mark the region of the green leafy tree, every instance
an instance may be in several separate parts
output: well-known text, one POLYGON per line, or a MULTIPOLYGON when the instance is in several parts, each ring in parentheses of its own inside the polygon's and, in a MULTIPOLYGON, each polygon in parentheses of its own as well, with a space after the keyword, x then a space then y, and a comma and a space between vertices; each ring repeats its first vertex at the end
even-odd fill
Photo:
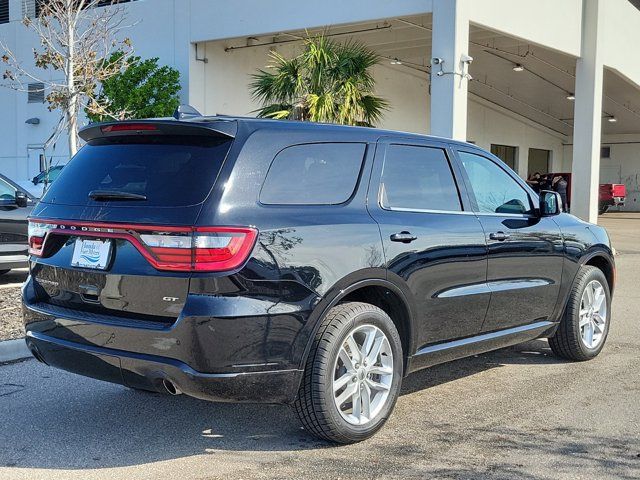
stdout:
POLYGON ((375 81, 371 71, 372 67, 379 63, 379 56, 362 44, 354 41, 339 44, 322 35, 305 39, 303 52, 289 60, 277 52, 270 52, 271 61, 267 69, 252 75, 250 90, 255 100, 263 105, 257 112, 260 117, 371 126, 380 121, 384 112, 389 106, 386 100, 374 94, 375 81))
MULTIPOLYGON (((132 57, 125 69, 104 81, 101 85, 100 91, 95 97, 95 103, 104 106, 102 110, 110 112, 110 116, 97 113, 102 109, 96 108, 86 110, 87 115, 91 121, 102 121, 116 118, 122 120, 171 116, 179 104, 180 75, 177 70, 167 66, 159 67, 157 58, 143 60, 139 57, 132 57)), ((115 53, 108 61, 118 63, 120 53, 115 53)))

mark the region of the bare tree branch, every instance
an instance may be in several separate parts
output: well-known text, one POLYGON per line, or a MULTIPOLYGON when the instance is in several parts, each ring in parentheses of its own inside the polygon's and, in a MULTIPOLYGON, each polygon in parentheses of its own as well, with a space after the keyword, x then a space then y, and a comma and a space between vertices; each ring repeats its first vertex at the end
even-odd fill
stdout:
POLYGON ((82 107, 113 118, 120 118, 123 112, 109 112, 109 105, 100 104, 95 94, 98 84, 118 73, 127 66, 132 52, 131 42, 123 35, 123 31, 133 25, 126 24, 124 12, 116 0, 112 0, 110 5, 104 6, 103 0, 49 0, 40 4, 41 9, 37 18, 23 18, 23 24, 39 38, 39 48, 33 49, 33 59, 19 59, 4 41, 0 39, 1 60, 5 65, 5 70, 2 74, 3 81, 0 85, 19 91, 28 91, 30 83, 42 84, 44 88, 30 91, 45 92, 49 110, 59 110, 61 115, 50 140, 55 142, 66 129, 68 133, 70 154, 74 155, 77 149, 78 116, 82 107))

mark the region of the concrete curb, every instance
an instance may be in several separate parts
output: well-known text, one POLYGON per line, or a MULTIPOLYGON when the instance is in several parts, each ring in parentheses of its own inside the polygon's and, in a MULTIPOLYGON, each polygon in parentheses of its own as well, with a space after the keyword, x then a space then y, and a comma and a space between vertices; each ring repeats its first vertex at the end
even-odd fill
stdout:
POLYGON ((0 341, 0 363, 13 361, 27 358, 32 355, 26 345, 24 338, 20 339, 10 340, 4 341, 0 341))

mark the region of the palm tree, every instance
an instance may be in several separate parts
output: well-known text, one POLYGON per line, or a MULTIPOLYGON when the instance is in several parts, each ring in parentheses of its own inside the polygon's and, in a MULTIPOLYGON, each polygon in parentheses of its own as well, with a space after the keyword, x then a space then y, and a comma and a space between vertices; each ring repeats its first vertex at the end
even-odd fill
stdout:
POLYGON ((263 105, 257 112, 259 117, 370 126, 381 120, 384 111, 389 109, 387 101, 373 94, 375 81, 370 69, 379 63, 379 56, 360 43, 352 41, 341 44, 320 36, 305 39, 303 53, 289 59, 274 51, 270 53, 271 62, 267 70, 260 70, 252 76, 250 87, 254 99, 263 105))

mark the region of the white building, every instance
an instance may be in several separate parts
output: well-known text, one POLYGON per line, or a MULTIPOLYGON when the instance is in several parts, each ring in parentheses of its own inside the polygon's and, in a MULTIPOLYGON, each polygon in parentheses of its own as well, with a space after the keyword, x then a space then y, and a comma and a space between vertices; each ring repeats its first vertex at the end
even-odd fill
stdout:
MULTIPOLYGON (((297 0, 139 0, 125 4, 130 20, 141 22, 128 32, 138 56, 155 57, 182 72, 183 100, 206 114, 250 115, 257 108, 248 91, 249 74, 266 65, 270 48, 288 55, 299 50, 302 35, 322 31, 338 39, 353 38, 365 43, 381 55, 384 61, 376 68, 377 92, 392 104, 380 127, 444 136, 471 141, 498 154, 523 177, 532 172, 573 172, 572 209, 577 215, 595 222, 599 182, 626 183, 628 195, 626 209, 640 211, 640 62, 634 48, 640 44, 640 11, 627 0, 326 0, 321 3, 297 0), (432 66, 434 57, 445 61, 432 66)), ((1 112, 0 172, 21 181, 38 173, 42 145, 51 133, 57 115, 48 112, 43 100, 5 89, 0 91, 1 112), (24 122, 38 118, 39 124, 24 122)), ((0 0, 0 37, 23 58, 29 58, 36 41, 19 22, 37 0, 0 0)), ((66 143, 62 142, 47 153, 63 163, 66 158, 66 143)))

